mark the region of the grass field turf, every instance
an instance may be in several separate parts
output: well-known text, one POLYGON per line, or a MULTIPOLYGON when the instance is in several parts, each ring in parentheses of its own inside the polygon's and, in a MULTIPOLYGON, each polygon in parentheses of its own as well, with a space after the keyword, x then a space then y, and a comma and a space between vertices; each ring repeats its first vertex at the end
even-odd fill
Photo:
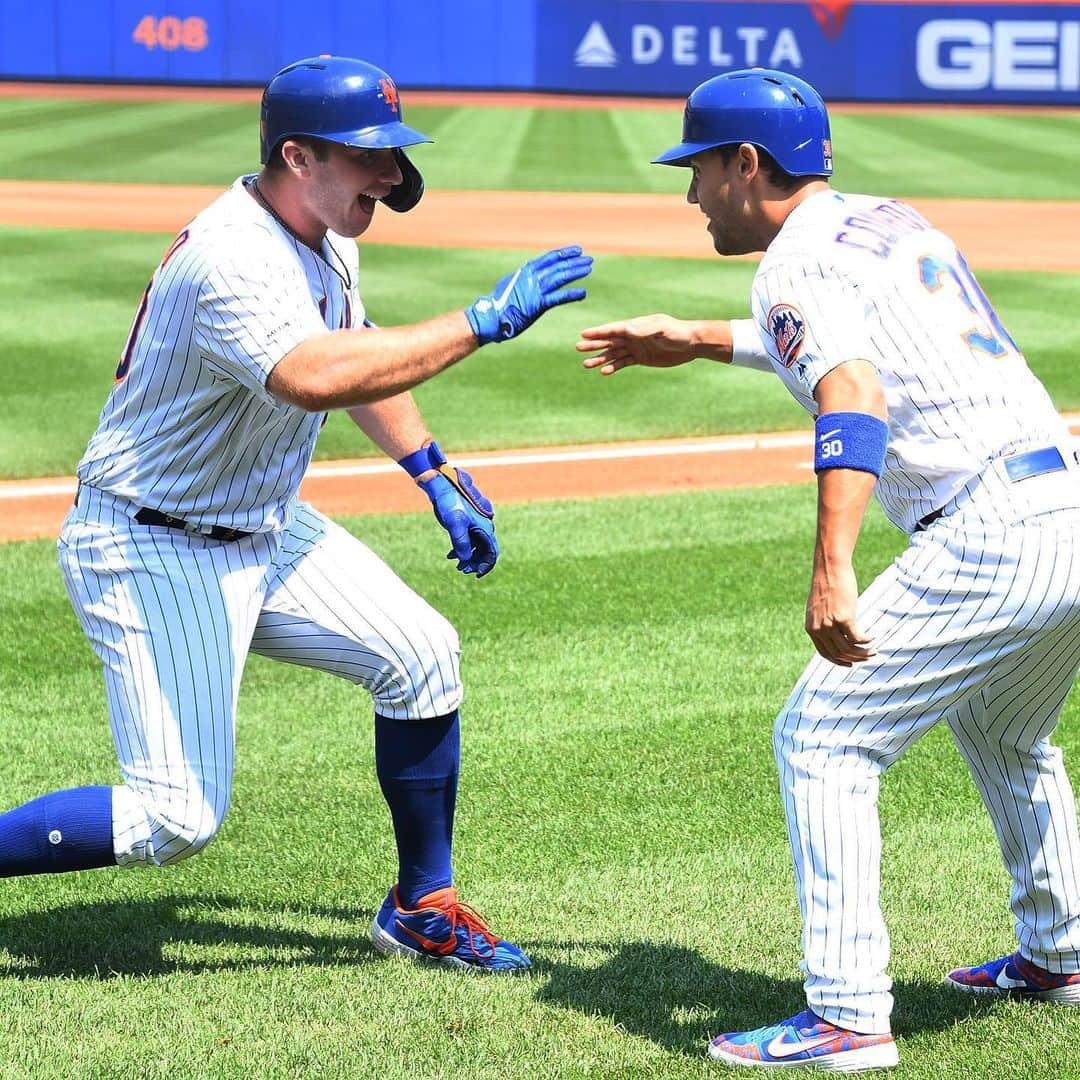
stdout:
MULTIPOLYGON (((555 109, 411 106, 405 91, 406 120, 435 139, 435 147, 417 147, 414 157, 432 188, 658 192, 683 192, 687 181, 686 171, 649 165, 657 153, 678 140, 682 116, 673 109, 555 109)), ((196 102, 124 102, 0 98, 0 132, 4 133, 1 178, 223 185, 257 167, 257 105, 196 102)), ((1021 118, 959 109, 952 113, 836 114, 833 120, 837 188, 893 195, 1036 199, 1073 198, 1080 161, 1080 112, 1033 112, 1021 118)))
MULTIPOLYGON (((468 897, 532 952, 538 969, 529 979, 479 982, 377 960, 366 943, 366 926, 389 880, 393 842, 373 771, 369 709, 364 694, 322 676, 252 660, 242 696, 236 793, 221 838, 193 862, 164 873, 106 873, 6 881, 0 897, 0 1075, 22 1078, 203 1077, 718 1077, 702 1053, 708 1034, 776 1019, 799 1009, 798 922, 770 746, 770 720, 809 652, 800 628, 812 525, 812 489, 499 509, 505 556, 496 574, 478 586, 449 571, 431 515, 355 521, 359 533, 460 626, 466 649, 465 768, 458 833, 458 875, 468 897)), ((945 734, 935 731, 884 782, 885 880, 904 1059, 898 1077, 1073 1078, 1080 1023, 1076 1011, 971 1003, 940 988, 944 970, 1012 948, 1005 873, 970 780, 945 734)), ((579 326, 633 310, 744 310, 750 267, 613 258, 594 279, 588 306, 551 314, 525 341, 480 355, 418 394, 434 428, 448 445, 473 446, 799 425, 802 416, 773 381, 701 365, 661 376, 638 371, 606 381, 557 366, 579 326)), ((0 404, 0 461, 22 475, 69 471, 93 425, 140 292, 169 238, 0 230, 7 382, 0 404)), ((65 601, 51 543, 0 547, 0 683, 1 806, 53 788, 115 777, 98 669, 65 601)), ((677 129, 677 113, 549 114, 407 109, 440 143, 416 153, 432 186, 681 191, 684 175, 644 163, 677 129)), ((836 136, 839 186, 896 194, 1073 197, 1068 179, 1080 153, 1077 116, 977 117, 966 111, 954 117, 837 117, 836 136)), ((253 107, 127 106, 35 102, 0 106, 7 176, 224 183, 254 166, 253 107)), ((376 320, 402 322, 469 299, 513 263, 512 253, 393 251, 367 251, 364 295, 376 320)), ((979 274, 1061 407, 1076 408, 1076 277, 979 274)), ((859 547, 863 584, 903 543, 875 513, 859 547)), ((359 435, 335 421, 320 440, 323 454, 357 453, 359 435)), ((1080 753, 1075 692, 1059 735, 1072 761, 1080 753)))
MULTIPOLYGON (((661 309, 686 318, 747 313, 753 264, 719 260, 600 257, 588 285, 588 301, 549 313, 522 340, 484 350, 415 392, 428 421, 444 446, 457 449, 784 429, 808 424, 778 380, 701 361, 671 372, 630 371, 607 380, 583 370, 572 346, 582 326, 661 309)), ((0 477, 70 474, 97 422, 142 289, 171 238, 163 235, 0 228, 0 290, 7 301, 0 315, 0 338, 6 345, 5 393, 0 398, 0 477)), ((519 259, 518 253, 414 249, 373 246, 361 250, 361 291, 372 319, 386 325, 415 321, 465 303, 486 290, 519 259)), ((984 272, 979 277, 1061 409, 1080 409, 1080 385, 1075 376, 1075 358, 1080 350, 1080 325, 1073 317, 1080 275, 984 272)), ((332 417, 316 448, 321 458, 351 457, 375 452, 354 425, 341 414, 332 417)))
MULTIPOLYGON (((477 980, 378 959, 366 943, 366 928, 392 872, 392 841, 374 776, 369 700, 349 683, 252 658, 241 695, 235 792, 222 834, 203 855, 170 871, 115 871, 8 880, 0 892, 0 1074, 9 1078, 323 1078, 332 1076, 584 1078, 701 1077, 721 1075, 703 1056, 704 1039, 720 1030, 775 1020, 800 1008, 797 914, 771 750, 771 719, 810 651, 800 628, 814 512, 812 489, 796 488, 506 508, 499 513, 506 554, 494 576, 482 583, 463 580, 444 564, 439 529, 427 514, 356 520, 352 527, 459 626, 465 647, 464 766, 457 837, 458 875, 468 898, 530 949, 537 969, 526 978, 477 980)), ((1080 1011, 972 1002, 939 986, 950 964, 986 959, 1012 947, 1007 884, 990 827, 958 755, 940 731, 916 747, 883 781, 884 901, 892 930, 904 1077, 1073 1078, 1080 1011)), ((0 546, 0 588, 7 616, 0 625, 1 804, 9 805, 52 788, 115 778, 98 667, 67 605, 49 542, 0 546)), ((902 546, 902 538, 874 512, 861 542, 856 564, 864 583, 902 546)), ((1080 753, 1080 701, 1072 695, 1059 738, 1074 761, 1080 753)))

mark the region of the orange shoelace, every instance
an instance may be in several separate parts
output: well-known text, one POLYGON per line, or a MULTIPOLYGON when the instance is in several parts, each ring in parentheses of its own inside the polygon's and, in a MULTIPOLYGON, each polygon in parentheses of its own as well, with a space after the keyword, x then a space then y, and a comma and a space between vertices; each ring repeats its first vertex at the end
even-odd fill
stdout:
POLYGON ((456 936, 456 930, 459 924, 467 930, 471 949, 478 958, 484 958, 477 948, 474 935, 483 938, 494 952, 499 939, 490 931, 485 921, 475 909, 469 905, 461 902, 457 902, 446 907, 446 915, 450 923, 451 933, 456 936))

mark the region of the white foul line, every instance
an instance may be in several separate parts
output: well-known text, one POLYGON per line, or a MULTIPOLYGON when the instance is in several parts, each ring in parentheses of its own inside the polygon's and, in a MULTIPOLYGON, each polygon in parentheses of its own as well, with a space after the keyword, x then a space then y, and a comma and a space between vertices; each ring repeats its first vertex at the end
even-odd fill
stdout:
MULTIPOLYGON (((453 464, 465 467, 495 467, 708 454, 809 445, 808 433, 787 434, 734 437, 697 442, 628 443, 623 445, 585 449, 570 448, 511 454, 498 452, 454 455, 453 464)), ((305 478, 351 477, 399 473, 401 468, 396 462, 382 459, 342 462, 315 462, 309 468, 305 478)), ((0 486, 0 499, 74 494, 75 478, 58 479, 0 486)))
MULTIPOLYGON (((545 464, 698 455, 787 448, 805 445, 809 456, 812 444, 812 433, 807 431, 770 434, 753 434, 745 436, 727 436, 691 442, 676 440, 653 442, 632 442, 604 447, 555 449, 533 452, 494 452, 454 455, 453 464, 462 466, 490 468, 545 464)), ((380 460, 314 463, 308 468, 307 478, 352 477, 397 473, 400 468, 394 461, 380 460)), ((74 477, 61 479, 0 484, 0 500, 66 495, 73 495, 76 484, 74 477)), ((1080 413, 1064 414, 1072 431, 1080 435, 1080 413)))
MULTIPOLYGON (((658 444, 634 444, 586 449, 553 450, 533 453, 454 455, 452 464, 467 467, 494 467, 659 457, 704 454, 795 446, 810 443, 807 434, 798 433, 784 436, 758 436, 693 443, 658 444)), ((397 472, 401 468, 394 462, 379 462, 316 463, 309 468, 307 476, 312 478, 368 475, 397 472)))

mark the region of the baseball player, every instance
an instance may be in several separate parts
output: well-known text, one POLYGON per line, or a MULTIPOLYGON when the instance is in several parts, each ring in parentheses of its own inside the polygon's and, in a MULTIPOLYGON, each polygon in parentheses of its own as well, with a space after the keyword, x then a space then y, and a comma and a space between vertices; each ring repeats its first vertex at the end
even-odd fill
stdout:
POLYGON ((685 109, 683 141, 655 160, 692 169, 687 200, 702 210, 718 254, 765 252, 753 281, 751 321, 686 323, 660 314, 583 331, 578 347, 606 375, 635 364, 671 366, 701 357, 773 370, 815 421, 818 524, 805 626, 817 652, 777 718, 774 742, 804 924, 803 945, 807 1010, 772 1026, 718 1036, 709 1047, 712 1057, 734 1065, 858 1070, 891 1067, 899 1058, 890 1030, 889 943, 879 904, 880 835, 876 803, 880 775, 940 719, 949 726, 990 813, 1014 885, 1011 900, 1020 947, 1012 955, 948 974, 949 986, 975 993, 1080 1005, 1080 844, 1073 793, 1058 750, 1049 740, 1080 661, 1080 466, 1070 433, 952 242, 908 205, 889 199, 833 192, 830 131, 825 105, 811 85, 784 72, 755 69, 713 77, 693 91, 685 109), (851 557, 871 491, 890 520, 912 538, 908 549, 859 597, 851 557))
POLYGON ((172 865, 200 851, 218 832, 229 803, 234 756, 234 717, 241 674, 248 651, 348 678, 367 690, 374 702, 376 771, 394 825, 399 873, 370 929, 377 950, 478 971, 516 971, 530 966, 520 949, 496 936, 453 889, 451 846, 459 757, 459 644, 454 629, 358 540, 296 496, 328 409, 343 409, 428 495, 462 573, 485 576, 499 556, 491 506, 466 473, 452 468, 426 428, 408 390, 485 345, 515 337, 552 306, 584 298, 584 288, 567 286, 590 273, 591 260, 574 246, 531 260, 469 306, 414 325, 380 329, 368 322, 358 288, 357 237, 365 232, 380 201, 402 213, 417 205, 423 178, 403 148, 431 140, 403 122, 399 94, 389 74, 360 60, 325 56, 296 62, 275 75, 261 98, 261 172, 243 177, 179 232, 142 296, 100 423, 78 468, 78 494, 59 539, 60 561, 74 610, 104 666, 108 707, 123 783, 53 792, 0 816, 0 876, 113 866, 172 865))

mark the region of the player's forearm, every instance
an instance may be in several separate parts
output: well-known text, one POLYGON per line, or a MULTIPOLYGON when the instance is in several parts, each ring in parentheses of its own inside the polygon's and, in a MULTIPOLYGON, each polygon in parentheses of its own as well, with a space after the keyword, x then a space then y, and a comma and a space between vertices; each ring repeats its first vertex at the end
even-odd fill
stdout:
POLYGON ((838 468, 826 470, 818 474, 818 507, 817 536, 814 555, 814 571, 828 573, 831 568, 850 566, 863 518, 877 479, 873 474, 853 469, 838 468))
POLYGON ((751 319, 741 320, 705 320, 689 323, 696 356, 720 362, 769 371, 771 366, 769 355, 761 341, 755 321, 751 319))
POLYGON ((287 354, 274 368, 267 381, 267 388, 274 396, 313 412, 371 404, 404 393, 472 353, 479 345, 462 311, 448 313, 411 326, 336 331, 307 339, 287 354))
POLYGON ((731 364, 733 347, 731 323, 726 320, 693 320, 686 323, 691 348, 697 358, 708 359, 731 364))
POLYGON ((411 393, 405 392, 372 404, 358 406, 348 409, 349 416, 365 434, 391 458, 398 460, 420 448, 431 436, 413 399, 411 393))
MULTIPOLYGON (((865 511, 877 480, 875 473, 856 468, 824 468, 818 474, 818 531, 815 552, 815 572, 819 566, 849 565, 865 511)), ((837 413, 857 413, 883 420, 887 417, 887 404, 877 371, 868 361, 852 360, 839 365, 821 379, 814 390, 821 416, 837 413)))

